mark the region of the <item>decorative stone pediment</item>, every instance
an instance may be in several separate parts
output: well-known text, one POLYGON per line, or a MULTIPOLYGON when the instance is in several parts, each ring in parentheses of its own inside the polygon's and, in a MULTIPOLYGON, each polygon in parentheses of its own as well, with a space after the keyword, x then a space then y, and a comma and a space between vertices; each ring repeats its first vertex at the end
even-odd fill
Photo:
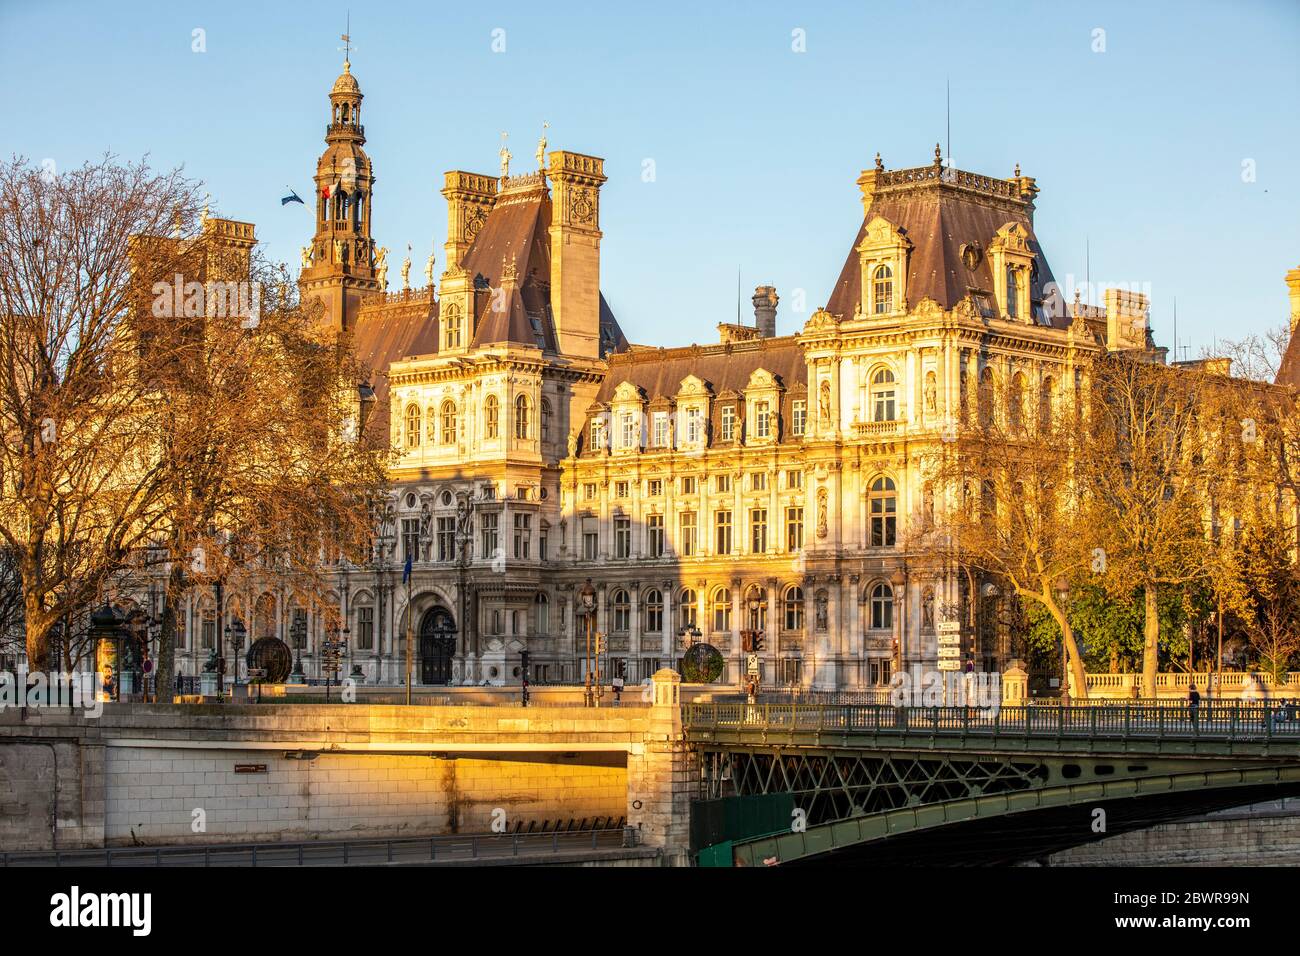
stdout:
POLYGON ((882 216, 876 215, 867 224, 862 242, 858 248, 859 253, 876 249, 882 246, 900 246, 910 249, 912 244, 907 238, 903 230, 882 216))
POLYGON ((760 368, 754 370, 749 379, 747 385, 747 390, 753 390, 774 389, 780 387, 774 375, 764 368, 760 368))
POLYGON ((644 393, 642 389, 628 381, 623 381, 616 387, 613 401, 618 403, 629 402, 640 402, 644 400, 644 393))
POLYGON ((699 397, 706 396, 710 394, 709 386, 703 380, 692 374, 682 380, 678 393, 679 397, 699 397))

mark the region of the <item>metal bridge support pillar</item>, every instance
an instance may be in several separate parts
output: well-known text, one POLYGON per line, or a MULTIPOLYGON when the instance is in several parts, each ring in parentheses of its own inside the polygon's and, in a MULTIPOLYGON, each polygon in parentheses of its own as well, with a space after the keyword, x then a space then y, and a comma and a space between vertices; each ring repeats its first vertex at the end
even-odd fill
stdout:
POLYGON ((698 789, 699 770, 692 751, 685 742, 680 695, 680 675, 666 667, 653 675, 650 689, 653 695, 649 718, 641 742, 633 744, 628 755, 627 780, 627 825, 638 830, 641 844, 662 847, 671 863, 684 865, 688 862, 690 801, 698 789))

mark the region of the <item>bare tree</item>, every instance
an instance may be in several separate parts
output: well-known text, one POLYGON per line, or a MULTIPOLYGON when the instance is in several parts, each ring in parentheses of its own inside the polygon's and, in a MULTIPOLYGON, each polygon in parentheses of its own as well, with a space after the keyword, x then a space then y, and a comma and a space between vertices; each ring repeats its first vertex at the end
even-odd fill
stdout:
POLYGON ((50 629, 60 619, 91 603, 132 550, 154 536, 163 513, 163 473, 155 447, 157 404, 144 381, 124 384, 119 373, 133 361, 133 345, 122 326, 132 307, 133 278, 150 285, 181 271, 183 251, 158 248, 149 255, 132 256, 134 237, 185 228, 197 209, 196 188, 176 171, 156 175, 144 163, 120 165, 109 158, 56 176, 44 174, 17 157, 0 166, 0 433, 0 543, 15 554, 22 583, 25 646, 31 668, 46 669, 50 629))
POLYGON ((1079 697, 1087 694, 1082 656, 1058 588, 1060 582, 1078 575, 1086 565, 1081 528, 1082 504, 1073 474, 1076 444, 1068 415, 1048 401, 1035 401, 1015 390, 1001 403, 990 393, 981 396, 981 420, 959 431, 927 464, 937 516, 924 515, 913 547, 937 560, 966 565, 996 576, 1022 601, 1038 603, 1048 611, 1061 629, 1073 684, 1079 697))
POLYGON ((1078 459, 1079 473, 1088 503, 1090 538, 1098 556, 1100 580, 1111 595, 1121 599, 1141 587, 1144 597, 1142 694, 1154 698, 1159 656, 1159 589, 1183 586, 1203 576, 1208 559, 1204 521, 1209 511, 1206 490, 1209 433, 1204 426, 1205 397, 1222 378, 1196 369, 1174 368, 1112 354, 1092 366, 1089 412, 1078 459))

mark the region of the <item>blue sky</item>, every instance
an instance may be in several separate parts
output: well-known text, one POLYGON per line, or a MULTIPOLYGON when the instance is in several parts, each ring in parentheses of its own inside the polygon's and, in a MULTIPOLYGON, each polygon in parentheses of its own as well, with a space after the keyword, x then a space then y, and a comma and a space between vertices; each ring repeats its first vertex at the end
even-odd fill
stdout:
MULTIPOLYGON (((1195 354, 1214 339, 1264 330, 1287 319, 1285 271, 1300 264, 1300 4, 1293 0, 1159 3, 903 2, 813 3, 552 3, 352 4, 353 69, 366 95, 362 113, 376 174, 375 235, 398 262, 411 243, 415 279, 435 242, 441 270, 446 206, 438 192, 445 169, 496 173, 501 130, 509 131, 515 173, 529 169, 543 119, 551 146, 604 156, 609 180, 603 191, 602 287, 632 341, 667 345, 714 340, 716 322, 734 320, 739 266, 748 320, 753 286, 774 283, 782 297, 777 330, 790 333, 826 300, 862 217, 854 180, 879 150, 888 168, 926 165, 945 132, 945 79, 951 82, 951 157, 960 168, 1006 177, 1017 163, 1041 186, 1035 225, 1058 280, 1083 275, 1089 245, 1092 281, 1148 284, 1157 340, 1172 345, 1171 306, 1178 299, 1179 340, 1195 354), (804 30, 806 52, 792 50, 794 30, 804 30), (492 52, 496 29, 504 30, 505 52, 492 52), (790 308, 799 288, 807 301, 802 314, 790 308), (644 160, 654 160, 655 181, 643 181, 644 160)), ((339 70, 347 2, 95 3, 0 1, 0 55, 9 83, 0 150, 71 167, 105 152, 185 169, 206 183, 221 214, 254 222, 271 255, 294 263, 313 226, 306 208, 278 204, 287 184, 306 197, 328 117, 326 94, 339 70), (194 29, 205 30, 206 53, 191 52, 194 29)))

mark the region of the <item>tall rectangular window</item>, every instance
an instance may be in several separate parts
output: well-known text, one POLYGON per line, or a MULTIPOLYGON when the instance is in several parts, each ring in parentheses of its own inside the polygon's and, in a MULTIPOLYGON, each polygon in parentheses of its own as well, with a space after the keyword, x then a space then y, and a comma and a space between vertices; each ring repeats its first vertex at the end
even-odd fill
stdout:
POLYGON ((804 435, 806 427, 807 409, 807 403, 803 400, 796 400, 792 402, 792 414, 791 431, 794 436, 800 436, 804 435))
POLYGON ((616 517, 614 520, 615 558, 625 559, 631 557, 631 520, 627 517, 616 517))
POLYGON ((714 489, 716 493, 730 493, 732 490, 732 477, 728 474, 716 475, 714 481, 714 489))
POLYGON ((664 552, 664 515, 651 515, 646 518, 648 557, 657 558, 662 556, 664 552))
POLYGON ((732 551, 732 511, 717 511, 715 515, 715 553, 719 555, 729 555, 732 551))
POLYGON ((201 627, 201 648, 206 650, 214 647, 216 628, 215 613, 211 611, 203 612, 201 627))
POLYGON ((663 479, 652 479, 647 481, 647 497, 661 497, 663 494, 663 479))
POLYGON ((756 508, 751 510, 751 552, 757 554, 766 553, 767 543, 767 523, 768 513, 766 508, 756 508))
POLYGON ((635 448, 639 444, 636 433, 636 416, 631 412, 623 412, 620 419, 621 429, 621 447, 626 449, 635 448))
POLYGON ((530 557, 531 533, 531 515, 524 513, 515 513, 514 518, 514 558, 527 561, 530 557))
POLYGON ((594 531, 588 531, 583 533, 583 551, 584 559, 590 561, 596 560, 598 556, 598 533, 594 531))
POLYGON ((357 623, 358 631, 357 650, 373 650, 374 644, 374 606, 360 606, 357 611, 357 623))
POLYGON ((751 490, 756 492, 767 490, 767 474, 764 472, 756 472, 751 474, 750 478, 751 490))
POLYGON ((456 558, 455 535, 455 517, 438 517, 436 534, 437 548, 437 558, 439 562, 453 562, 456 558))
POLYGON ((413 562, 420 560, 419 549, 419 534, 420 522, 418 518, 404 518, 402 522, 402 529, 403 561, 410 559, 413 562))
POLYGON ((591 446, 593 451, 599 451, 605 449, 606 445, 605 430, 605 423, 603 418, 596 418, 592 420, 590 433, 591 437, 591 446))
POLYGON ((804 508, 800 506, 786 507, 787 551, 792 553, 802 549, 803 539, 804 508))
POLYGON ((803 471, 796 469, 786 471, 786 488, 792 490, 804 488, 803 475, 803 471))
POLYGON ((755 423, 756 437, 761 438, 765 438, 770 437, 770 403, 765 401, 760 401, 755 404, 755 423))
POLYGON ((693 476, 688 476, 681 479, 681 494, 685 496, 694 495, 697 493, 697 478, 693 476))
POLYGON ((630 484, 627 480, 615 481, 615 498, 625 499, 629 497, 630 489, 630 484))
POLYGON ((670 442, 670 422, 668 413, 664 412, 655 412, 653 416, 653 444, 657 447, 667 447, 670 442))
POLYGON ((700 442, 702 437, 702 421, 701 412, 698 407, 691 407, 686 409, 685 415, 686 423, 685 430, 687 443, 694 445, 700 442))
POLYGON ((490 560, 496 557, 499 546, 499 515, 495 513, 485 513, 480 516, 482 548, 482 558, 490 560))
POLYGON ((735 407, 731 405, 726 405, 721 410, 720 440, 724 442, 729 442, 734 440, 736 413, 735 407))
POLYGON ((697 550, 697 515, 693 512, 682 512, 679 519, 679 533, 678 550, 681 555, 687 557, 695 555, 697 550))

